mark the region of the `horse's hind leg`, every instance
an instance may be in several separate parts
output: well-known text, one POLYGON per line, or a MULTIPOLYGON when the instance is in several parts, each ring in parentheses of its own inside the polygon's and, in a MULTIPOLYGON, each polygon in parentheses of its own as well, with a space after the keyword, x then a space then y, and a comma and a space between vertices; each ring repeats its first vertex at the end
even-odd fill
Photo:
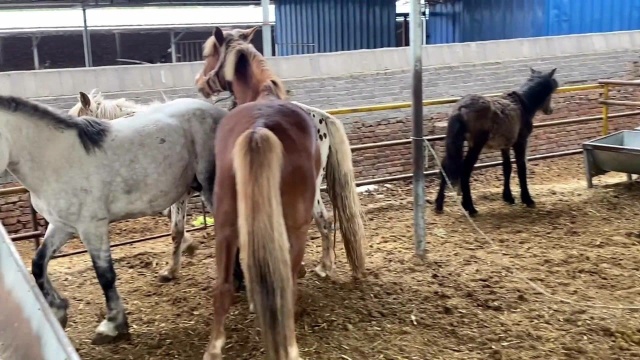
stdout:
POLYGON ((515 200, 512 194, 510 186, 510 178, 512 170, 512 167, 509 153, 510 149, 501 149, 502 160, 503 174, 504 179, 503 184, 503 200, 509 204, 515 204, 515 200))
MULTIPOLYGON (((217 283, 215 288, 213 297, 214 309, 214 316, 210 339, 202 360, 218 360, 222 359, 222 351, 225 341, 225 336, 224 323, 232 304, 233 298, 233 271, 235 260, 235 254, 238 247, 238 240, 236 230, 219 229, 216 241, 217 283)), ((246 289, 248 295, 250 289, 246 289)))
POLYGON ((107 312, 106 317, 97 328, 92 344, 98 345, 115 342, 130 338, 129 327, 124 307, 122 303, 121 298, 116 288, 116 273, 114 268, 109 245, 108 232, 108 223, 106 222, 92 223, 79 231, 80 238, 90 254, 94 269, 106 300, 107 312))
POLYGON ((529 192, 527 181, 526 157, 527 141, 526 139, 517 141, 513 148, 515 156, 518 176, 521 190, 521 200, 527 207, 531 208, 535 208, 535 203, 531 196, 529 192))
POLYGON ((460 182, 460 186, 462 193, 462 206, 467 211, 470 216, 475 216, 478 212, 474 207, 470 189, 470 180, 474 165, 477 163, 480 154, 487 140, 488 136, 485 138, 484 136, 479 139, 473 141, 473 145, 469 149, 463 163, 463 167, 460 182))
POLYGON ((181 266, 181 255, 182 251, 186 251, 189 255, 194 253, 196 246, 191 237, 185 230, 186 216, 188 203, 191 193, 189 192, 176 203, 171 206, 171 234, 173 246, 172 253, 168 266, 159 273, 159 282, 168 282, 178 277, 181 266))
POLYGON ((440 172, 440 183, 437 195, 435 202, 435 213, 439 214, 443 213, 443 209, 445 197, 445 192, 447 184, 446 181, 445 176, 442 170, 440 172))
MULTIPOLYGON (((320 233, 322 241, 322 258, 320 264, 315 268, 315 272, 321 277, 332 276, 334 272, 335 259, 334 248, 334 244, 331 238, 330 233, 334 225, 328 215, 321 198, 320 189, 321 176, 317 179, 316 190, 316 196, 314 200, 313 217, 316 225, 320 233)), ((300 277, 304 277, 304 273, 299 273, 300 277)), ((300 268, 304 270, 304 262, 300 268)))
POLYGON ((43 296, 49 305, 60 324, 65 328, 67 323, 68 300, 62 297, 56 290, 50 280, 47 273, 48 263, 53 255, 73 236, 72 232, 60 228, 52 224, 49 224, 42 244, 32 260, 32 274, 43 296))

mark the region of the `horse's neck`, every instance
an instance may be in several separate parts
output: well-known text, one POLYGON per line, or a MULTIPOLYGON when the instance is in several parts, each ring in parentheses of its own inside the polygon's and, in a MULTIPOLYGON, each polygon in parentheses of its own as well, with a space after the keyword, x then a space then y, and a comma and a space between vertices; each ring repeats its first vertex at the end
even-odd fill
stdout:
POLYGON ((56 149, 58 144, 58 139, 70 137, 68 134, 75 134, 75 132, 68 131, 64 133, 54 129, 46 123, 22 114, 0 110, 0 134, 2 134, 2 142, 7 141, 8 151, 8 163, 6 167, 23 185, 30 189, 42 183, 46 183, 46 176, 36 177, 27 175, 31 173, 41 173, 52 167, 49 167, 47 155, 51 153, 51 148, 56 149))

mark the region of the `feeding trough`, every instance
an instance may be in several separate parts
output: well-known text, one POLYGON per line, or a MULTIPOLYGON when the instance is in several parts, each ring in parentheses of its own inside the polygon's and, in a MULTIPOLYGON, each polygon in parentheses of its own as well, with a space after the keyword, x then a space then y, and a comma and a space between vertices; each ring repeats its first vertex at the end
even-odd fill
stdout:
POLYGON ((31 276, 27 271, 13 244, 2 225, 0 225, 0 360, 80 360, 80 358, 37 287, 34 283, 31 276))
POLYGON ((622 130, 609 135, 603 136, 584 143, 583 142, 583 149, 588 189, 593 187, 592 179, 597 176, 605 174, 609 172, 619 172, 627 174, 627 180, 631 181, 631 175, 634 174, 640 175, 640 128, 632 130, 622 130))

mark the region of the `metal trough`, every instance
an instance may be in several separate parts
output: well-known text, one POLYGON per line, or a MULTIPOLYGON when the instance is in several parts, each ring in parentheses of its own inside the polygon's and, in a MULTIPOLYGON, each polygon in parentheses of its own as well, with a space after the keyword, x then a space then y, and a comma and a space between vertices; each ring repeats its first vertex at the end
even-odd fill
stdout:
POLYGON ((608 172, 619 172, 627 174, 627 180, 631 181, 631 174, 640 175, 640 127, 633 130, 622 130, 609 135, 603 136, 584 143, 583 148, 587 183, 588 189, 593 187, 592 178, 604 174, 608 172))
POLYGON ((59 323, 54 316, 38 288, 35 285, 32 277, 27 271, 4 227, 0 223, 0 360, 81 360, 59 323))

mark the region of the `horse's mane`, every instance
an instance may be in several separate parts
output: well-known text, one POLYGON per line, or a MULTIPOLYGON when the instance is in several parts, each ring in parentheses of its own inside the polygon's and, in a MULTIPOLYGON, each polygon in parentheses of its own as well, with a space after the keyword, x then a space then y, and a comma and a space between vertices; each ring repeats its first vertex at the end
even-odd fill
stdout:
POLYGON ((214 49, 214 45, 217 45, 217 40, 216 42, 215 36, 212 35, 207 39, 203 45, 202 50, 203 48, 203 57, 206 57, 211 56, 214 49))
POLYGON ((100 119, 89 117, 76 117, 71 115, 65 114, 61 111, 57 111, 45 105, 19 97, 11 96, 4 96, 0 95, 0 109, 11 112, 23 114, 44 122, 57 129, 64 130, 76 130, 79 138, 85 150, 89 153, 102 146, 109 132, 110 128, 109 122, 100 119))
POLYGON ((240 41, 230 43, 224 66, 223 74, 226 81, 233 81, 235 77, 237 65, 241 55, 245 55, 253 69, 260 72, 252 75, 262 80, 261 91, 266 91, 281 99, 287 99, 287 91, 282 81, 271 71, 265 58, 255 48, 252 44, 240 41))

